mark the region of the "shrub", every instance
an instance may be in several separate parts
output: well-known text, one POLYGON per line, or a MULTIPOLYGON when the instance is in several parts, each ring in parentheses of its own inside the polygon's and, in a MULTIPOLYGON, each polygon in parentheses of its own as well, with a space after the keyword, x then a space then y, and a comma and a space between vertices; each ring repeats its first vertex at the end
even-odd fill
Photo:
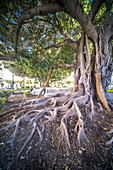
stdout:
POLYGON ((7 101, 11 94, 12 94, 13 90, 7 89, 0 89, 0 109, 4 110, 3 109, 3 106, 6 101, 7 101))
POLYGON ((66 83, 69 84, 71 84, 71 81, 68 80, 66 83))
POLYGON ((31 95, 30 90, 25 90, 24 92, 24 96, 28 96, 31 95))
POLYGON ((31 87, 29 86, 25 86, 26 89, 29 89, 31 87))

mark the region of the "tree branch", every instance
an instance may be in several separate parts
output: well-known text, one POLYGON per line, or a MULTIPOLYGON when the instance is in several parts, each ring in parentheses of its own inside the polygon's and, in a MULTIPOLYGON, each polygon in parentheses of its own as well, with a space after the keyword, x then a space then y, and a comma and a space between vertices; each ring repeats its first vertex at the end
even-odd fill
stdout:
POLYGON ((0 60, 10 61, 14 61, 15 59, 16 58, 7 57, 1 54, 0 55, 0 60))
POLYGON ((60 32, 64 37, 65 38, 64 43, 65 46, 69 46, 73 48, 74 50, 75 48, 75 47, 78 42, 75 41, 69 34, 64 31, 62 26, 60 24, 58 19, 57 18, 58 25, 58 29, 59 27, 60 32))
POLYGON ((50 3, 46 5, 43 5, 37 6, 27 11, 20 16, 18 20, 18 23, 15 29, 14 40, 14 56, 17 57, 17 50, 18 40, 19 32, 21 28, 24 23, 24 21, 31 19, 35 16, 40 15, 44 16, 47 15, 49 14, 47 13, 53 13, 51 14, 58 12, 64 11, 63 5, 62 7, 61 4, 54 2, 52 3, 50 3))
POLYGON ((110 19, 109 17, 109 20, 105 23, 103 27, 104 27, 104 44, 106 42, 107 44, 109 40, 113 35, 113 15, 110 19))
POLYGON ((58 43, 56 44, 54 43, 44 48, 46 50, 47 50, 53 47, 55 48, 59 48, 60 46, 58 45, 62 43, 58 43))
POLYGON ((66 12, 69 14, 75 19, 79 22, 84 32, 86 32, 89 38, 95 43, 96 43, 98 39, 98 35, 96 30, 93 24, 92 23, 90 16, 87 15, 84 11, 82 7, 78 1, 79 0, 60 0, 60 2, 64 5, 65 11, 66 12))
POLYGON ((56 68, 57 67, 68 67, 72 68, 73 66, 73 64, 69 64, 63 63, 65 64, 57 64, 56 68))
POLYGON ((64 45, 67 46, 69 46, 73 49, 75 49, 76 45, 77 45, 78 41, 74 41, 71 39, 65 39, 64 41, 64 45))
POLYGON ((97 13, 102 4, 108 0, 93 0, 92 4, 91 5, 90 15, 92 22, 94 20, 95 16, 97 13))

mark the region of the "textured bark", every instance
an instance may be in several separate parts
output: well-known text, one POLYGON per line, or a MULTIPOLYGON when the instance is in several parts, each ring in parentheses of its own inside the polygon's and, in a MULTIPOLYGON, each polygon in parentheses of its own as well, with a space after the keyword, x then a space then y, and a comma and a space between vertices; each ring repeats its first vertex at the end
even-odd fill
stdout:
POLYGON ((102 78, 102 85, 104 89, 105 91, 108 85, 109 85, 111 81, 111 77, 113 70, 112 52, 112 42, 111 42, 113 34, 113 15, 104 25, 101 30, 100 35, 100 41, 101 57, 101 62, 102 78))
POLYGON ((77 74, 74 74, 73 79, 74 77, 74 83, 73 92, 76 92, 78 89, 78 78, 77 74))
POLYGON ((109 113, 111 113, 111 109, 110 109, 106 100, 105 95, 102 88, 101 81, 101 73, 97 73, 95 74, 96 80, 96 87, 97 93, 103 105, 108 112, 109 113))
POLYGON ((75 41, 69 38, 70 39, 65 39, 64 41, 64 45, 67 46, 68 46, 75 50, 75 48, 78 42, 75 41))
POLYGON ((84 32, 83 35, 81 37, 78 50, 78 58, 77 56, 78 60, 78 64, 80 71, 80 77, 79 84, 83 84, 84 82, 84 77, 85 69, 84 56, 84 48, 83 50, 84 46, 84 32))
POLYGON ((89 91, 90 93, 91 83, 91 58, 89 46, 87 33, 85 36, 85 42, 86 52, 85 50, 86 54, 86 58, 85 69, 85 83, 86 91, 89 91))
POLYGON ((75 61, 76 63, 75 57, 75 53, 73 57, 73 61, 74 65, 73 63, 74 67, 74 77, 73 75, 74 83, 73 92, 76 92, 78 89, 78 76, 76 72, 76 66, 75 61))

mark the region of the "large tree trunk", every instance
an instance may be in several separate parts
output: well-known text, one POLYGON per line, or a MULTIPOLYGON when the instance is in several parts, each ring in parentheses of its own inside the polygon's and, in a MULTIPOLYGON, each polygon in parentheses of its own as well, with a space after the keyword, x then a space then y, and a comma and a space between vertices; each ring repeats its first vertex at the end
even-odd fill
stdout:
MULTIPOLYGON (((109 40, 108 45, 104 40, 103 45, 102 43, 101 36, 98 37, 100 37, 99 42, 93 44, 96 46, 94 47, 95 51, 92 56, 93 56, 93 60, 91 60, 90 52, 89 47, 88 39, 87 35, 82 34, 82 36, 80 40, 78 51, 78 70, 80 70, 79 83, 79 88, 85 87, 84 88, 84 92, 89 94, 90 95, 92 99, 91 100, 94 98, 94 92, 96 99, 99 95, 99 98, 104 107, 107 111, 109 113, 111 113, 112 103, 111 99, 109 97, 110 102, 108 102, 108 101, 105 94, 107 92, 105 91, 110 82, 109 78, 110 79, 112 73, 112 69, 111 52, 111 46, 110 42, 109 40), (93 73, 91 76, 91 64, 92 65, 93 73), (107 50, 104 50, 106 46, 107 50), (94 78, 95 76, 95 80, 94 82, 94 78), (92 91, 93 88, 93 93, 92 91), (111 105, 110 107, 108 106, 111 105), (95 89, 95 93, 94 91, 95 89), (105 42, 105 45, 104 43, 105 42)), ((108 95, 107 96, 108 98, 108 95)))

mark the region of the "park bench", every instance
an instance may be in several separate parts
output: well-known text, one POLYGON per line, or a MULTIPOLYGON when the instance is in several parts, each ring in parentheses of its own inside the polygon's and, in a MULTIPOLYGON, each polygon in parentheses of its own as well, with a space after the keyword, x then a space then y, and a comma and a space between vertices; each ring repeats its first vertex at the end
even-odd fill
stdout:
POLYGON ((48 96, 55 95, 57 93, 64 93, 70 91, 70 89, 64 88, 46 88, 45 93, 46 98, 48 96))

